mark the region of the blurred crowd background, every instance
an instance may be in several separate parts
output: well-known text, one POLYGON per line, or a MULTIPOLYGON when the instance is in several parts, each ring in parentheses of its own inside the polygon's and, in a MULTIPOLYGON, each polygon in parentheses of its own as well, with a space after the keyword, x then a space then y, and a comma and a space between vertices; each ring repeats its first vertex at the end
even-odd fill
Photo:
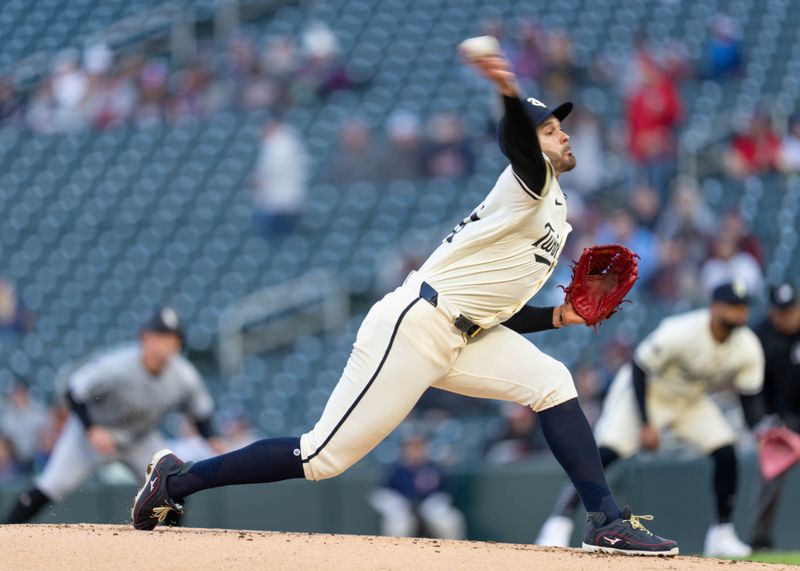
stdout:
MULTIPOLYGON (((589 328, 533 335, 530 339, 571 367, 586 414, 594 421, 609 381, 637 343, 665 315, 704 304, 712 287, 735 276, 745 280, 758 299, 754 317, 762 314, 765 286, 800 275, 796 244, 800 205, 800 43, 798 13, 790 0, 703 2, 672 0, 567 0, 561 3, 404 0, 186 2, 166 20, 156 1, 7 1, 0 18, 0 212, 0 483, 26 477, 41 468, 66 417, 56 388, 71 366, 104 347, 135 338, 140 323, 157 304, 173 305, 187 323, 187 353, 203 372, 218 402, 214 421, 234 446, 259 436, 301 432, 316 420, 347 357, 358 325, 370 303, 398 284, 487 193, 505 162, 495 143, 499 103, 488 85, 458 61, 454 46, 469 35, 491 34, 499 38, 527 93, 552 104, 572 99, 577 109, 565 123, 579 166, 562 178, 573 229, 558 271, 536 302, 540 305, 559 303, 571 264, 587 244, 622 242, 640 255, 640 279, 629 305, 596 333, 589 328), (234 372, 220 372, 217 350, 220 314, 246 295, 304 276, 311 269, 325 269, 348 291, 348 319, 332 333, 291 333, 269 352, 246 355, 234 372)), ((425 434, 429 457, 444 465, 467 462, 509 463, 548 453, 533 413, 515 405, 475 401, 431 390, 407 423, 366 461, 390 464, 401 458, 403 440, 425 434)), ((177 419, 165 428, 189 447, 193 437, 177 419)))

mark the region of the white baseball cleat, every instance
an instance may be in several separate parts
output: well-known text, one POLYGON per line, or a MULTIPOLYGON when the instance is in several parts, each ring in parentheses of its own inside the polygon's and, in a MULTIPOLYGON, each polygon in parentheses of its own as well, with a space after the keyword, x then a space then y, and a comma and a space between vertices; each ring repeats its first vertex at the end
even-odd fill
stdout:
POLYGON ((550 516, 543 525, 535 542, 539 546, 569 547, 574 525, 573 520, 565 516, 550 516))
POLYGON ((745 557, 750 555, 752 551, 751 547, 740 540, 736 534, 734 527, 732 523, 718 524, 710 527, 706 535, 704 545, 704 555, 716 557, 745 557))

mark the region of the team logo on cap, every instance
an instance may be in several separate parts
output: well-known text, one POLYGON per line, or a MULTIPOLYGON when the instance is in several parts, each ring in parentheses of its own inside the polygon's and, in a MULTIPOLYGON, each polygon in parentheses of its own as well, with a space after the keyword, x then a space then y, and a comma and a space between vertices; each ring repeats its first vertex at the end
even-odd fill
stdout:
POLYGON ((537 99, 532 97, 530 97, 526 99, 526 101, 535 106, 544 107, 542 108, 547 108, 547 107, 544 103, 537 99))
POLYGON ((793 296, 793 291, 792 287, 788 284, 784 284, 779 286, 775 293, 775 297, 777 302, 782 304, 787 303, 791 301, 793 296))
POLYGON ((739 298, 743 298, 747 297, 747 288, 743 280, 735 280, 732 284, 733 291, 739 298))
POLYGON ((171 329, 177 329, 179 326, 179 320, 177 315, 175 311, 170 308, 164 308, 161 312, 161 318, 165 325, 166 325, 171 329))

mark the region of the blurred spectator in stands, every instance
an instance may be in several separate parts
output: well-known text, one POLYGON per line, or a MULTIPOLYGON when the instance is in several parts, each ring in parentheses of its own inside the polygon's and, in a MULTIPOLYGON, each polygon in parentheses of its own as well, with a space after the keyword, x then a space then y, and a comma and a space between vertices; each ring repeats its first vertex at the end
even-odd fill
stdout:
POLYGON ((353 83, 340 56, 340 48, 338 40, 328 25, 320 21, 315 21, 308 24, 302 35, 302 44, 304 59, 303 65, 294 80, 292 88, 292 100, 298 103, 305 103, 317 98, 324 97, 335 91, 352 87, 353 83))
POLYGON ((16 122, 20 113, 20 104, 13 81, 9 77, 0 76, 0 126, 7 126, 16 122))
POLYGON ((30 395, 29 389, 24 381, 17 379, 13 384, 5 407, 0 410, 0 433, 5 434, 13 445, 17 458, 21 465, 28 469, 32 468, 42 432, 46 430, 49 420, 49 416, 45 407, 30 395))
POLYGON ((709 41, 706 54, 706 77, 713 79, 721 79, 728 76, 740 75, 743 69, 741 40, 734 20, 725 13, 717 13, 711 20, 709 41))
POLYGON ((655 231, 662 210, 661 206, 660 197, 657 191, 649 185, 641 184, 633 188, 630 198, 630 205, 637 224, 650 231, 655 231))
POLYGON ((744 179, 750 176, 757 176, 776 171, 780 165, 781 139, 772 129, 768 117, 760 113, 755 113, 748 122, 746 129, 740 132, 734 136, 724 158, 724 166, 727 174, 733 178, 744 179))
POLYGON ((12 441, 4 435, 0 434, 0 484, 9 484, 18 480, 23 476, 24 472, 15 455, 14 447, 12 441))
POLYGON ((382 156, 380 160, 380 171, 383 177, 389 180, 403 179, 408 180, 418 180, 422 175, 422 153, 421 126, 419 117, 413 112, 405 110, 395 110, 387 117, 385 125, 387 144, 382 147, 382 156))
POLYGON ((749 254, 763 267, 764 263, 763 247, 759 238, 751 231, 738 208, 731 208, 725 212, 720 225, 720 233, 729 234, 736 239, 738 249, 749 254))
POLYGON ((261 107, 272 104, 277 105, 279 109, 286 109, 293 104, 291 91, 293 80, 298 73, 302 63, 294 38, 287 36, 277 36, 270 39, 267 44, 260 59, 258 67, 254 67, 248 79, 247 93, 243 97, 243 107, 248 108, 261 107), (258 93, 260 100, 255 99, 258 93), (259 73, 263 69, 263 74, 259 73))
POLYGON ((671 199, 662 213, 657 229, 660 235, 670 239, 681 238, 687 243, 694 243, 695 258, 699 261, 703 261, 707 253, 706 242, 716 231, 716 224, 713 213, 705 201, 695 180, 688 177, 677 177, 673 183, 671 199))
POLYGON ((497 38, 509 60, 513 62, 517 60, 518 42, 508 33, 505 22, 501 18, 493 17, 486 17, 480 23, 481 35, 488 35, 497 38))
POLYGON ((656 189, 664 201, 667 197, 668 187, 674 172, 677 146, 677 129, 683 119, 683 106, 680 96, 672 78, 668 75, 649 57, 644 56, 639 58, 636 64, 641 72, 639 84, 633 89, 626 103, 629 148, 634 167, 633 184, 646 183, 656 189))
POLYGON ((601 189, 608 166, 606 161, 601 124, 596 116, 584 106, 577 106, 565 123, 565 128, 570 136, 570 144, 576 157, 580 156, 581 164, 581 169, 575 169, 559 177, 559 182, 565 189, 573 189, 582 194, 590 194, 601 189))
POLYGON ((685 42, 677 38, 671 37, 666 40, 660 52, 659 61, 661 61, 664 71, 675 80, 681 82, 692 77, 694 73, 691 54, 688 47, 685 42))
POLYGON ((25 123, 32 132, 42 134, 56 132, 56 126, 54 122, 55 104, 53 96, 52 84, 48 78, 45 78, 37 87, 33 89, 34 93, 27 102, 24 111, 25 123))
POLYGON ((563 30, 554 30, 549 35, 547 45, 547 55, 545 71, 542 76, 541 84, 549 100, 556 101, 562 101, 570 97, 574 91, 578 77, 578 69, 574 59, 572 41, 568 33, 563 30))
MULTIPOLYGON (((188 117, 195 117, 206 118, 214 111, 210 97, 210 89, 213 79, 212 72, 201 59, 197 59, 189 65, 172 74, 171 80, 173 92, 170 103, 170 116, 172 120, 188 117)), ((264 104, 269 105, 269 101, 264 104)))
POLYGON ((138 79, 139 96, 135 113, 135 122, 140 126, 144 127, 163 124, 166 119, 165 109, 169 98, 168 90, 169 70, 167 63, 160 59, 153 58, 143 63, 138 79))
POLYGON ((58 55, 54 64, 51 79, 54 108, 53 112, 54 130, 58 132, 68 132, 78 130, 87 126, 87 118, 84 112, 84 106, 88 93, 88 83, 85 72, 80 66, 80 62, 77 52, 68 50, 58 55))
POLYGON ((789 131, 782 141, 780 155, 780 167, 783 172, 788 173, 800 173, 800 116, 795 116, 789 122, 789 131))
POLYGON ((464 515, 453 506, 451 496, 446 492, 441 469, 429 459, 425 437, 410 437, 404 444, 402 458, 398 463, 390 468, 387 476, 383 483, 369 494, 368 500, 370 504, 381 516, 381 534, 387 536, 410 537, 420 535, 446 539, 462 539, 466 536, 464 515))
POLYGON ((278 239, 291 232, 302 211, 306 200, 309 175, 309 160, 305 146, 298 133, 279 116, 265 125, 262 136, 261 145, 252 180, 256 223, 262 234, 269 239, 278 239))
POLYGON ((375 181, 386 175, 381 172, 380 151, 377 144, 372 138, 369 128, 364 122, 357 118, 347 118, 341 128, 338 144, 328 161, 327 173, 325 178, 331 182, 344 185, 359 181, 375 181))
MULTIPOLYGON (((660 300, 679 304, 673 309, 677 311, 690 308, 692 302, 701 303, 707 299, 700 286, 698 276, 699 269, 702 262, 692 257, 691 251, 698 245, 688 241, 683 237, 679 235, 660 237, 659 242, 658 266, 647 284, 647 290, 660 300)), ((699 246, 705 247, 704 243, 699 246)))
POLYGON ((513 61, 513 66, 517 76, 523 79, 538 80, 545 69, 547 58, 547 47, 543 42, 545 35, 538 21, 534 19, 527 19, 519 25, 519 43, 515 51, 515 57, 513 61))
POLYGON ((599 227, 596 243, 605 244, 615 243, 624 245, 640 256, 639 265, 639 275, 642 283, 646 283, 657 267, 658 259, 657 241, 654 234, 644 226, 638 224, 631 211, 624 208, 620 208, 611 212, 606 222, 599 227))
POLYGON ((661 215, 657 228, 657 232, 661 240, 659 248, 659 268, 651 283, 651 289, 659 298, 679 302, 683 300, 693 300, 704 303, 707 297, 699 282, 698 273, 708 254, 708 243, 717 231, 717 225, 712 211, 706 203, 695 180, 688 177, 677 177, 673 184, 671 201, 661 215))
POLYGON ((439 177, 457 179, 471 175, 474 170, 475 159, 468 139, 465 132, 464 124, 460 117, 452 113, 440 113, 432 116, 429 120, 427 127, 427 139, 424 152, 424 175, 435 178, 439 177))
POLYGON ((247 416, 243 413, 239 413, 232 417, 225 425, 223 429, 223 439, 228 449, 235 450, 245 447, 255 441, 259 438, 247 416))
POLYGON ((34 322, 34 316, 24 305, 24 304, 17 294, 14 284, 8 280, 0 277, 0 334, 10 334, 23 335, 32 329, 34 322))
POLYGON ((746 286, 750 295, 758 297, 762 292, 764 280, 760 266, 752 255, 740 249, 737 237, 728 232, 720 232, 712 244, 712 255, 705 263, 701 269, 700 278, 703 289, 708 295, 718 285, 740 279, 746 286))
POLYGON ((602 396, 606 381, 602 377, 601 373, 596 366, 587 362, 579 363, 575 370, 574 379, 580 405, 590 424, 593 426, 600 415, 602 402, 602 396))
POLYGON ((539 427, 538 418, 531 408, 514 403, 503 403, 502 407, 504 426, 499 434, 487 441, 484 453, 485 460, 492 464, 508 464, 520 462, 528 458, 535 453, 549 450, 539 427))
MULTIPOLYGON (((129 68, 121 64, 120 72, 116 72, 112 69, 113 57, 109 48, 103 44, 88 48, 85 57, 85 65, 89 87, 90 96, 86 104, 87 118, 94 129, 104 129, 116 127, 125 123, 132 115, 136 107, 138 93, 134 79, 129 72, 129 68)), ((127 64, 128 60, 122 60, 127 64)))

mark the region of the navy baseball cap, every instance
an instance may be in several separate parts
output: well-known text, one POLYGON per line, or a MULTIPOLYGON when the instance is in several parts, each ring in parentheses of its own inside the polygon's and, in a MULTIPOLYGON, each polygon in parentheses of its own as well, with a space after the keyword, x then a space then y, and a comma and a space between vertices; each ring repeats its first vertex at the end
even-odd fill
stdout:
POLYGON ((551 116, 555 117, 561 122, 569 115, 573 108, 573 103, 569 102, 565 102, 553 109, 548 108, 542 101, 532 97, 524 99, 526 110, 536 126, 540 125, 551 116))
POLYGON ((780 309, 784 309, 794 305, 797 301, 797 291, 793 284, 789 282, 782 282, 771 288, 770 293, 770 299, 771 305, 780 309))
POLYGON ((183 328, 179 317, 176 311, 169 307, 160 307, 154 313, 143 325, 142 330, 147 331, 161 333, 173 333, 183 340, 183 328))
POLYGON ((737 280, 736 281, 719 285, 712 291, 712 302, 721 302, 736 305, 745 305, 749 304, 751 300, 746 286, 743 281, 737 280))

